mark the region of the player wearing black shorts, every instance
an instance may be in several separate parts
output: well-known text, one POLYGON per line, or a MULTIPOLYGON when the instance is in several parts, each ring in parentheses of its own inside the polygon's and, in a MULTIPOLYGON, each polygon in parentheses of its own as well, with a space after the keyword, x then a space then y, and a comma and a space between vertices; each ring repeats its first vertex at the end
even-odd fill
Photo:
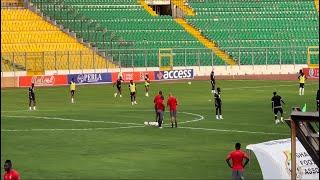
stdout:
POLYGON ((216 119, 223 119, 221 111, 222 107, 221 92, 220 88, 217 88, 217 90, 214 95, 215 102, 216 114, 216 119))
POLYGON ((70 89, 71 99, 71 103, 74 103, 74 98, 76 87, 76 85, 74 80, 73 77, 70 83, 70 89))
POLYGON ((213 69, 210 75, 210 80, 212 89, 212 93, 215 93, 215 85, 216 81, 215 83, 215 77, 213 69))
POLYGON ((299 84, 299 93, 300 97, 302 95, 304 95, 304 88, 305 80, 307 80, 307 78, 303 72, 304 71, 300 70, 300 75, 298 76, 299 84))
POLYGON ((114 97, 115 97, 119 94, 120 97, 122 97, 122 94, 121 85, 123 81, 122 77, 120 76, 117 80, 113 85, 113 88, 115 84, 117 88, 117 92, 115 94, 114 92, 114 97))
POLYGON ((34 83, 32 83, 31 87, 28 88, 29 105, 29 110, 36 110, 36 103, 35 94, 34 83))
POLYGON ((132 105, 137 104, 136 99, 136 84, 132 81, 134 80, 130 80, 129 88, 130 92, 131 102, 132 105))
POLYGON ((154 102, 154 106, 156 117, 155 119, 157 120, 155 120, 157 123, 158 119, 158 115, 157 111, 156 102, 161 99, 164 100, 164 97, 162 91, 160 90, 158 95, 156 95, 153 102, 154 102))
POLYGON ((280 122, 278 119, 278 112, 280 112, 281 116, 281 122, 284 122, 283 119, 283 113, 282 104, 286 104, 285 103, 282 99, 281 96, 277 95, 277 93, 275 92, 273 92, 273 96, 271 100, 272 102, 272 107, 275 118, 275 124, 281 123, 280 122))

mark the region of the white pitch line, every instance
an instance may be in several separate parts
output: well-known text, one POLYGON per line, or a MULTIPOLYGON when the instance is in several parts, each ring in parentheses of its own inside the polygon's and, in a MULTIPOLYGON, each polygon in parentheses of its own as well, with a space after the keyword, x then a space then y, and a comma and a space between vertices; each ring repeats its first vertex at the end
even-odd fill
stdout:
MULTIPOLYGON (((81 131, 98 130, 119 129, 132 128, 141 127, 145 127, 140 124, 136 123, 129 123, 113 122, 99 121, 83 120, 73 119, 63 118, 51 117, 31 116, 7 116, 5 114, 3 117, 27 118, 29 117, 33 118, 42 119, 50 119, 66 121, 84 122, 91 123, 91 122, 96 123, 107 123, 118 124, 137 125, 135 126, 118 127, 108 128, 93 128, 73 129, 26 129, 22 130, 14 129, 3 129, 0 131, 5 132, 16 132, 25 131, 23 132, 32 131, 81 131)), ((279 135, 286 135, 288 134, 274 133, 263 132, 247 131, 236 130, 224 129, 217 129, 189 127, 180 127, 181 129, 202 130, 207 131, 228 132, 245 133, 254 134, 258 134, 279 135)), ((180 124, 184 124, 186 123, 200 121, 204 119, 205 118, 201 115, 192 113, 184 112, 179 112, 190 115, 198 116, 199 118, 192 120, 178 123, 180 124)), ((170 125, 164 124, 165 126, 169 126, 170 125)))
MULTIPOLYGON (((3 111, 0 112, 27 112, 31 110, 10 110, 6 111, 7 110, 3 111)), ((56 111, 58 110, 56 110, 36 110, 36 112, 40 111, 41 112, 56 111)))
MULTIPOLYGON (((73 129, 20 129, 22 130, 14 129, 2 129, 1 132, 28 132, 37 131, 35 132, 44 131, 84 131, 103 130, 107 130, 120 129, 124 129, 141 128, 146 126, 130 126, 122 127, 104 128, 91 128, 73 129)), ((201 128, 183 127, 179 127, 179 129, 187 129, 196 130, 213 131, 222 132, 241 133, 255 134, 280 135, 286 135, 288 134, 276 133, 259 132, 251 131, 232 130, 224 129, 217 129, 201 128)))
POLYGON ((235 130, 229 129, 216 129, 206 128, 186 127, 181 127, 179 128, 185 129, 198 130, 211 131, 226 132, 231 132, 242 133, 257 134, 273 135, 287 135, 289 134, 277 133, 270 133, 266 132, 250 131, 235 130))
POLYGON ((204 116, 203 116, 199 114, 190 113, 186 112, 180 112, 178 113, 182 113, 190 115, 197 116, 200 118, 196 119, 182 122, 178 123, 180 124, 185 124, 186 123, 199 121, 204 120, 204 116))
POLYGON ((1 129, 1 132, 22 132, 39 131, 84 131, 101 130, 106 130, 121 129, 125 129, 138 128, 145 127, 141 125, 139 126, 131 126, 121 127, 105 128, 90 128, 74 129, 23 129, 19 130, 15 129, 1 129))
MULTIPOLYGON (((223 88, 223 90, 228 90, 243 89, 258 89, 262 88, 275 87, 280 87, 278 86, 282 87, 295 86, 299 86, 296 84, 289 84, 285 85, 275 85, 277 86, 273 85, 257 86, 242 87, 232 88, 223 88)), ((318 85, 315 83, 311 83, 308 85, 318 85)))
MULTIPOLYGON (((21 118, 27 118, 44 119, 49 119, 65 121, 81 122, 94 123, 99 123, 116 124, 134 125, 139 125, 141 124, 135 123, 123 123, 119 122, 101 121, 83 120, 75 119, 65 118, 53 117, 35 116, 24 116, 6 115, 2 115, 2 117, 6 117, 21 118)), ((201 115, 192 113, 184 112, 179 112, 181 113, 189 115, 198 116, 199 118, 192 120, 181 122, 179 123, 182 124, 199 121, 203 120, 205 118, 201 115)), ((144 110, 147 111, 154 111, 152 110, 144 110)))
MULTIPOLYGON (((180 113, 190 115, 196 116, 198 117, 197 119, 181 122, 179 122, 179 124, 183 124, 192 122, 196 122, 199 121, 204 120, 204 116, 201 116, 203 115, 187 112, 177 112, 180 113)), ((139 111, 145 111, 152 112, 150 111, 154 112, 154 110, 149 110, 143 109, 145 110, 136 110, 139 111)), ((133 109, 132 111, 134 111, 133 109)), ((170 113, 169 111, 168 113, 170 113)))
POLYGON ((36 116, 16 116, 8 115, 4 115, 1 117, 5 117, 22 118, 27 118, 44 119, 48 120, 52 119, 55 120, 68 121, 79 122, 96 123, 100 123, 115 124, 132 125, 140 125, 142 124, 134 123, 127 123, 117 122, 101 121, 82 120, 76 119, 64 118, 52 117, 36 116))

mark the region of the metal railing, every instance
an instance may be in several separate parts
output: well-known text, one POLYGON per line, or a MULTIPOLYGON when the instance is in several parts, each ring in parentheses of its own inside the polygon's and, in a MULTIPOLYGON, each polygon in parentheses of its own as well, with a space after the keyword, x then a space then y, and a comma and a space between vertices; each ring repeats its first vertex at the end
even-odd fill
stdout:
MULTIPOLYGON (((264 65, 279 64, 277 65, 286 64, 306 64, 307 54, 306 47, 297 47, 293 48, 281 47, 249 47, 245 48, 224 48, 226 53, 227 53, 236 61, 238 65, 264 65)), ((174 66, 199 66, 222 65, 226 65, 224 61, 210 49, 194 48, 172 48, 173 56, 174 66)), ((123 67, 137 66, 136 61, 139 60, 140 62, 138 66, 158 66, 158 62, 159 58, 158 49, 114 49, 106 51, 106 54, 112 54, 113 60, 123 67)), ((313 59, 314 62, 318 62, 319 58, 314 56, 313 59)))
POLYGON ((34 71, 57 70, 61 70, 84 69, 103 69, 115 67, 111 62, 106 60, 94 52, 92 51, 63 51, 55 52, 37 52, 1 53, 1 72, 16 71, 34 71))
MULTIPOLYGON (((43 52, 37 53, 33 52, 13 53, 1 53, 1 72, 12 71, 33 71, 56 70, 90 69, 105 69, 117 67, 156 67, 169 65, 171 59, 167 58, 161 59, 162 63, 163 64, 159 65, 159 49, 112 49, 101 52, 106 54, 111 58, 106 60, 92 51, 90 52, 86 51, 58 52, 43 52)), ((229 50, 225 52, 230 54, 239 66, 244 65, 273 65, 296 64, 306 64, 307 56, 307 47, 283 48, 278 47, 274 48, 270 47, 263 48, 259 47, 250 47, 246 48, 222 48, 229 50)), ((212 49, 198 48, 172 48, 172 57, 174 66, 216 66, 227 65, 220 57, 213 53, 212 49)), ((319 56, 314 56, 310 59, 317 65, 319 61, 319 56)))

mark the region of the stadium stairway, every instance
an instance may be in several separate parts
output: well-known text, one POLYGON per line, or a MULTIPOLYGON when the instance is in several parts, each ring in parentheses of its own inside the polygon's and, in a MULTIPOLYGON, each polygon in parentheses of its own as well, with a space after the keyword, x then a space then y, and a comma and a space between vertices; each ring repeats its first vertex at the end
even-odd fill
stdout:
POLYGON ((98 54, 93 50, 80 43, 76 39, 65 33, 57 27, 46 21, 42 17, 27 9, 10 9, 1 9, 1 62, 3 66, 2 71, 12 71, 27 70, 28 74, 42 74, 45 70, 70 69, 95 69, 113 68, 117 66, 109 62, 103 57, 98 54))
POLYGON ((153 16, 157 16, 157 13, 149 6, 148 5, 145 1, 146 0, 139 0, 139 2, 148 13, 153 16))
POLYGON ((314 0, 314 2, 316 9, 318 13, 319 16, 319 0, 314 0))
POLYGON ((228 64, 231 65, 235 65, 236 63, 232 58, 232 57, 228 55, 228 54, 217 47, 215 43, 209 40, 201 34, 202 33, 183 19, 181 18, 176 18, 175 21, 182 26, 185 30, 196 38, 206 47, 213 50, 214 53, 228 64))
MULTIPOLYGON (((187 32, 193 36, 207 48, 211 49, 216 55, 228 64, 231 65, 235 65, 236 63, 232 58, 232 57, 228 55, 228 54, 217 47, 215 43, 211 41, 201 34, 201 32, 193 26, 186 21, 185 19, 181 18, 175 18, 175 22, 182 26, 186 31, 187 32)), ((194 16, 196 15, 192 8, 187 5, 185 0, 172 0, 171 2, 183 11, 186 16, 194 16)))
POLYGON ((182 10, 186 15, 191 16, 195 16, 195 13, 192 8, 187 5, 186 4, 186 0, 171 0, 171 4, 172 3, 182 10))

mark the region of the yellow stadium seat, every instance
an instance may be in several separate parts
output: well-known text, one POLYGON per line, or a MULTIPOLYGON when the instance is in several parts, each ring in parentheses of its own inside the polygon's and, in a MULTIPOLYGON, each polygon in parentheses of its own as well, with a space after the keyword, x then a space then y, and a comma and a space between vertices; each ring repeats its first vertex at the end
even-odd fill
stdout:
MULTIPOLYGON (((66 69, 90 69, 94 67, 97 68, 113 68, 116 66, 111 63, 106 63, 105 59, 89 48, 80 43, 75 39, 51 24, 45 21, 38 15, 27 9, 1 9, 1 51, 3 59, 7 59, 13 63, 23 66, 30 70, 39 69, 45 70, 66 69), (17 53, 24 54, 19 56, 11 55, 17 53)), ((10 71, 10 63, 2 63, 4 65, 2 71, 10 71)))

